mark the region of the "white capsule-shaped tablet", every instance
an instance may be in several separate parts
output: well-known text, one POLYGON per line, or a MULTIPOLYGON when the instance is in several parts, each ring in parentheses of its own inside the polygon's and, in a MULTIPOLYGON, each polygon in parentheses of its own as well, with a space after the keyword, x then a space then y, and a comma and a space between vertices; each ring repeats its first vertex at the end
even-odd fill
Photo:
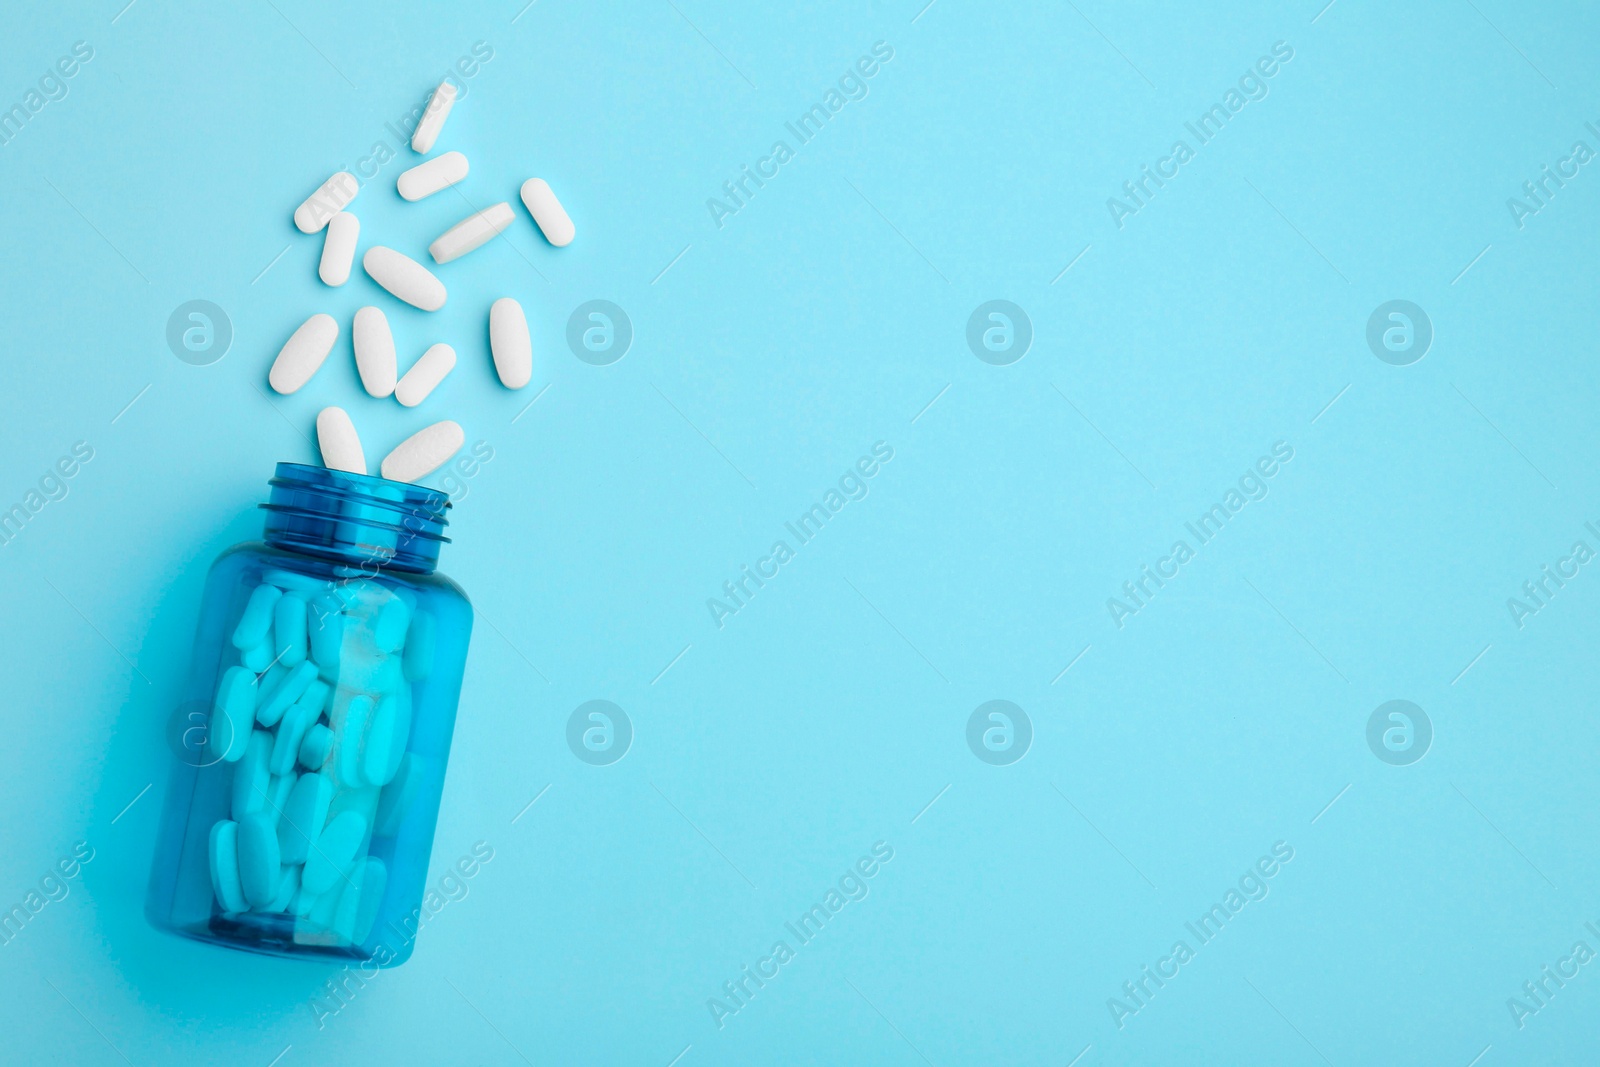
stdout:
POLYGON ((324 362, 337 340, 339 329, 337 321, 327 313, 319 313, 311 316, 298 328, 281 349, 269 372, 269 385, 280 394, 292 394, 306 384, 324 362))
POLYGON ((403 406, 414 407, 422 402, 455 366, 456 354, 450 345, 439 343, 430 347, 396 384, 394 395, 403 406))
POLYGON ((341 171, 333 175, 298 207, 294 214, 294 223, 302 233, 310 234, 319 231, 354 199, 359 189, 359 183, 353 174, 341 171))
POLYGON ((382 310, 374 306, 359 308, 354 317, 352 332, 353 349, 359 375, 364 388, 372 398, 385 398, 393 393, 397 379, 397 365, 394 341, 388 322, 382 310))
POLYGON ((495 301, 490 308, 490 347, 496 371, 503 385, 511 389, 519 389, 527 385, 531 379, 532 365, 532 349, 529 328, 522 307, 515 299, 504 297, 495 301))
POLYGON ((331 219, 326 228, 325 242, 319 265, 319 276, 324 283, 330 286, 342 286, 348 280, 359 235, 360 224, 356 216, 342 210, 331 219))
POLYGON ((571 243, 575 235, 574 225, 548 184, 542 179, 534 178, 526 181, 521 188, 521 198, 540 229, 551 244, 557 247, 563 247, 571 243))
POLYGON ((421 154, 426 154, 431 151, 455 101, 457 93, 455 85, 447 80, 439 85, 433 93, 423 115, 416 128, 411 143, 413 150, 421 154))
POLYGON ((390 248, 383 246, 372 246, 363 256, 363 267, 374 281, 397 298, 425 311, 437 311, 445 304, 447 296, 444 284, 421 264, 390 248))
POLYGON ((464 442, 464 431, 455 421, 446 420, 431 425, 409 437, 384 458, 380 467, 383 478, 403 482, 415 482, 435 471, 459 451, 464 442))
POLYGON ((481 246, 505 230, 514 221, 514 213, 509 203, 502 202, 469 216, 449 229, 429 246, 430 253, 437 263, 444 264, 456 259, 481 246))
POLYGON ((469 173, 469 162, 466 156, 458 151, 450 151, 400 173, 397 180, 397 190, 404 200, 415 202, 463 180, 469 173))
MULTIPOLYGON (((329 405, 319 413, 316 420, 317 438, 324 465, 327 469, 343 471, 365 475, 367 470, 362 446, 350 416, 341 408, 329 405)), ((301 615, 304 626, 304 611, 301 615)))

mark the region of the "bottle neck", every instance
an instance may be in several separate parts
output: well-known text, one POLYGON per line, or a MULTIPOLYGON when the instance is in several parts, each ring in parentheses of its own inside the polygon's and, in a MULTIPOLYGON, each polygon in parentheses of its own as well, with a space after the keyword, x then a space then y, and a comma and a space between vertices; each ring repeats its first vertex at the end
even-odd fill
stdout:
POLYGON ((260 505, 265 512, 263 540, 270 546, 325 558, 351 566, 430 574, 436 569, 439 546, 450 539, 443 536, 449 500, 448 494, 416 485, 295 463, 278 463, 268 502, 260 505))

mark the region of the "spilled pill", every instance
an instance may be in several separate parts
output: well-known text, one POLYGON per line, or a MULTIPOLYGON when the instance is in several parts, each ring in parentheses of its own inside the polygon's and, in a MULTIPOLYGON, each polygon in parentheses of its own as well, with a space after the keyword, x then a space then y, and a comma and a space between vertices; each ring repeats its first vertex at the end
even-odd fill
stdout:
POLYGON ((393 481, 414 482, 435 471, 459 451, 464 442, 464 432, 459 424, 450 420, 444 420, 424 428, 405 440, 385 457, 380 468, 383 477, 393 481))
POLYGON ((241 885, 238 852, 238 824, 229 820, 221 820, 212 826, 209 837, 209 859, 211 878, 215 897, 224 912, 235 913, 246 911, 248 907, 241 885))
POLYGON ((334 346, 339 332, 338 322, 330 315, 320 312, 311 316, 298 328, 281 349, 269 373, 269 382, 273 389, 281 394, 292 394, 305 385, 321 366, 334 346))
POLYGON ((397 181, 397 191, 404 200, 415 202, 461 181, 469 174, 469 163, 467 157, 458 151, 450 151, 409 169, 399 175, 397 181))
POLYGON ((527 180, 522 186, 520 194, 523 202, 548 241, 556 247, 563 247, 571 243, 575 234, 574 224, 548 184, 542 179, 535 178, 527 180))
POLYGON ((415 130, 411 143, 412 149, 420 154, 426 154, 431 151, 455 101, 457 93, 455 85, 449 81, 444 81, 435 89, 415 130))
POLYGON ((359 191, 359 183, 353 174, 341 171, 333 175, 298 207, 294 213, 294 223, 301 232, 309 234, 319 231, 351 202, 359 191))
POLYGON ((327 226, 324 246, 319 265, 319 276, 325 284, 335 287, 342 286, 348 280, 361 226, 356 216, 343 210, 332 218, 327 226))
POLYGON ((531 380, 532 362, 532 350, 530 333, 523 309, 515 299, 504 297, 493 302, 490 311, 490 347, 497 374, 504 386, 511 389, 521 389, 531 380))
POLYGON ((501 202, 469 216, 450 228, 429 246, 429 252, 438 264, 450 262, 478 248, 505 230, 514 220, 514 213, 509 203, 501 202))
MULTIPOLYGON (((344 410, 335 406, 328 406, 319 413, 316 420, 317 440, 325 468, 366 475, 367 469, 363 450, 352 420, 344 410)), ((305 634, 305 602, 295 597, 300 618, 300 639, 303 647, 305 634)), ((278 639, 281 645, 284 638, 280 635, 278 639)))
POLYGON ((424 311, 437 311, 445 304, 447 296, 444 284, 421 264, 386 246, 372 246, 363 256, 363 267, 376 283, 399 299, 424 311))
POLYGON ((357 367, 363 386, 369 395, 376 398, 383 398, 392 394, 396 383, 397 371, 394 341, 385 315, 378 307, 367 306, 359 309, 355 314, 352 331, 352 340, 357 367))
POLYGON ((395 398, 405 407, 414 407, 422 402, 455 366, 456 354, 448 344, 439 343, 431 346, 406 373, 397 384, 394 391, 395 398))

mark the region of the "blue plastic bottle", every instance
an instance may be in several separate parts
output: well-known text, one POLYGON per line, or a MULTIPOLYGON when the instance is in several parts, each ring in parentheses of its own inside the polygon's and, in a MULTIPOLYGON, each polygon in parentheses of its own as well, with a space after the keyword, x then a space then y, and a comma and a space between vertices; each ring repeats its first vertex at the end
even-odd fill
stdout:
POLYGON ((151 924, 181 936, 266 954, 354 958, 392 967, 408 959, 421 903, 471 629, 472 609, 461 589, 435 570, 449 503, 445 492, 301 464, 279 463, 265 510, 264 539, 227 549, 211 567, 204 593, 188 685, 168 733, 179 762, 171 778, 146 905, 151 924))

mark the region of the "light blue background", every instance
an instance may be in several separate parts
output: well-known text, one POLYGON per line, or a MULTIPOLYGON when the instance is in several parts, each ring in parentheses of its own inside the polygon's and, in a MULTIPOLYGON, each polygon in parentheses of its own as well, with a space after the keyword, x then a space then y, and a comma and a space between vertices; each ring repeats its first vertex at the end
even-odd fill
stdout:
POLYGON ((1600 921, 1593 650, 1600 585, 1592 564, 1518 630, 1505 603, 1598 520, 1595 248, 1600 180, 1591 163, 1519 231, 1505 203, 1600 120, 1599 12, 1576 2, 1109 3, 825 2, 783 12, 731 2, 348 4, 113 2, 12 8, 0 44, 0 102, 8 107, 80 39, 95 56, 0 152, 4 374, 0 400, 0 509, 12 506, 80 439, 96 456, 0 553, 7 686, 0 906, 11 908, 80 839, 96 851, 80 877, 0 951, 0 1035, 17 1062, 515 1064, 1286 1064, 1587 1062, 1600 1035, 1600 964, 1591 963, 1519 1030, 1505 1003, 1600 921), (496 856, 425 929, 414 958, 317 1023, 328 966, 253 957, 156 935, 140 910, 169 761, 161 733, 181 681, 205 566, 226 545, 253 537, 274 461, 314 461, 313 416, 328 402, 350 409, 373 461, 422 423, 450 416, 495 451, 458 502, 443 563, 480 609, 434 851, 435 877, 482 839, 496 856), (321 241, 295 232, 289 214, 332 170, 358 162, 476 41, 493 47, 439 141, 473 163, 461 191, 406 205, 392 180, 417 158, 403 148, 359 194, 362 237, 415 255, 457 218, 545 176, 577 222, 576 243, 552 250, 521 211, 507 239, 439 270, 451 302, 434 317, 398 306, 359 272, 341 291, 315 279, 321 241), (349 315, 367 301, 387 309, 404 362, 444 339, 461 365, 417 412, 364 397, 348 352, 349 315), (1269 487, 1121 630, 1104 605, 1280 439, 1296 450, 1269 487), (704 604, 880 439, 895 459, 720 631, 704 604), (1280 839, 1296 858, 1122 1030, 1105 1005, 1280 839), (720 1030, 705 1006, 880 839, 896 854, 854 902, 720 1030), (1295 57, 1123 230, 1105 204, 1280 39, 1295 57), (704 204, 880 40, 895 58, 720 230, 704 204), (340 318, 336 355, 301 394, 270 396, 265 373, 283 339, 314 310, 340 318), (534 385, 509 394, 488 369, 486 306, 506 294, 527 307, 537 350, 534 385), (1406 768, 1382 764, 1365 744, 1367 716, 1389 699, 1415 700, 1434 722, 1433 750, 1406 768), (582 364, 562 340, 570 310, 599 297, 626 308, 637 338, 615 366, 582 364), (565 747, 566 716, 596 697, 626 708, 637 735, 621 762, 593 768, 565 747), (996 297, 1026 308, 1036 339, 1020 363, 990 367, 965 347, 967 315, 996 297), (1437 336, 1422 362, 1394 368, 1366 348, 1368 314, 1397 297, 1425 307, 1437 336), (190 367, 165 347, 167 315, 196 297, 225 307, 236 334, 223 361, 190 367), (1025 759, 995 768, 967 750, 966 717, 996 697, 1022 705, 1036 732, 1025 759))

